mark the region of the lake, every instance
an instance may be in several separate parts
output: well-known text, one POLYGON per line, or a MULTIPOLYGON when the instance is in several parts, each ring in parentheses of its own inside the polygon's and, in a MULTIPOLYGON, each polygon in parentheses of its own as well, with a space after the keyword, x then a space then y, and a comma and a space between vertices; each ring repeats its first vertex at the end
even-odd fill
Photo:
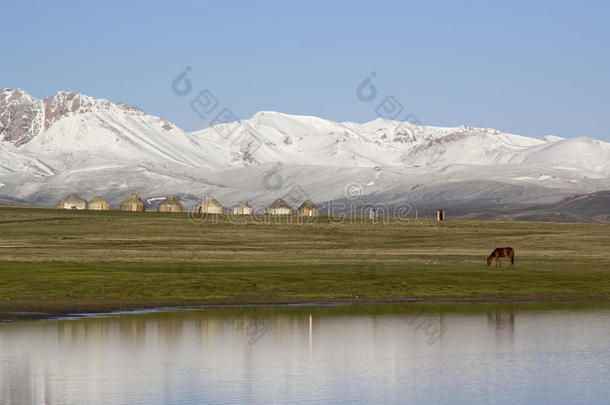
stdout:
POLYGON ((453 304, 389 303, 304 306, 218 307, 108 315, 0 324, 0 404, 289 404, 604 404, 610 403, 610 305, 578 303, 552 304, 453 304))

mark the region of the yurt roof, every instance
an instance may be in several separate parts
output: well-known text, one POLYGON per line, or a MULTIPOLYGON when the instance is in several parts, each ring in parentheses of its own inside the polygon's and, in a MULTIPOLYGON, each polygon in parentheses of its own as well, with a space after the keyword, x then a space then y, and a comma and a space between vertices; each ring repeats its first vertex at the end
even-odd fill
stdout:
POLYGON ((283 200, 281 199, 279 199, 275 201, 268 207, 271 208, 287 208, 292 209, 290 205, 289 205, 283 200))
POLYGON ((89 202, 92 203, 102 202, 109 203, 101 197, 100 196, 96 196, 89 202))
POLYGON ((71 194, 64 199, 60 201, 62 202, 65 203, 86 203, 86 200, 76 195, 72 194, 71 194))
POLYGON ((221 204, 216 199, 211 196, 206 196, 202 201, 202 205, 214 205, 221 206, 221 204))
POLYGON ((302 209, 308 208, 309 209, 313 208, 317 208, 315 203, 314 202, 310 200, 307 200, 303 202, 299 208, 302 209))
POLYGON ((252 208, 252 206, 246 201, 242 201, 238 203, 233 207, 239 207, 252 208))
POLYGON ((181 203, 172 195, 170 195, 164 200, 159 204, 166 204, 181 205, 181 203))
POLYGON ((143 205, 143 202, 140 197, 136 194, 134 193, 132 193, 128 195, 123 202, 133 202, 135 199, 135 202, 141 202, 143 205))

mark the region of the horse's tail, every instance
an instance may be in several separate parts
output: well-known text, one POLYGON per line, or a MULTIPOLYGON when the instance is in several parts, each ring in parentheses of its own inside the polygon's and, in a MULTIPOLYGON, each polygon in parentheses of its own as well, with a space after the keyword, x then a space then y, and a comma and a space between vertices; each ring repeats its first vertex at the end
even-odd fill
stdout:
POLYGON ((515 261, 515 254, 514 250, 510 253, 512 253, 510 257, 511 265, 513 265, 515 261))

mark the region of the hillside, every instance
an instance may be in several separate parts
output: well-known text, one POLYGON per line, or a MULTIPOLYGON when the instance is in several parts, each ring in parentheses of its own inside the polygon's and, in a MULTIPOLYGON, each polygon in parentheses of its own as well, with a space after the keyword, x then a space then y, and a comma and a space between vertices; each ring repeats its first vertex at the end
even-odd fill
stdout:
MULTIPOLYGON (((465 215, 512 209, 517 211, 554 204, 567 197, 610 189, 610 144, 589 137, 563 138, 550 136, 534 139, 492 129, 463 126, 448 128, 379 119, 367 123, 335 122, 319 118, 262 111, 247 119, 189 133, 163 118, 147 114, 138 108, 74 93, 59 92, 45 99, 36 99, 21 89, 5 89, 0 92, 0 203, 53 205, 67 194, 75 193, 87 198, 102 195, 116 206, 128 192, 136 191, 151 203, 168 194, 176 195, 189 206, 206 194, 212 195, 228 206, 244 199, 262 205, 281 197, 295 205, 308 198, 329 206, 329 200, 345 205, 386 204, 388 208, 407 203, 421 212, 431 212, 439 206, 459 208, 453 212, 465 215)), ((586 216, 599 215, 598 209, 586 216)))

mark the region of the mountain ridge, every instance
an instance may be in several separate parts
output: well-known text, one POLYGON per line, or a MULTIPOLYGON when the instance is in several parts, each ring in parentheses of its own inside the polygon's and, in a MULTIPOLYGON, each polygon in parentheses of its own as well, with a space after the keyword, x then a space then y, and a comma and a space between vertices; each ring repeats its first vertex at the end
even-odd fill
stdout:
POLYGON ((271 111, 259 111, 247 119, 189 132, 160 117, 147 114, 139 108, 79 94, 62 91, 44 99, 37 99, 20 89, 5 89, 0 92, 0 201, 51 205, 69 193, 109 195, 111 202, 117 201, 125 190, 135 191, 152 198, 173 194, 194 201, 203 194, 213 194, 231 204, 240 200, 265 201, 288 195, 299 186, 301 196, 320 201, 346 199, 346 187, 356 183, 361 201, 377 198, 388 204, 398 204, 401 199, 431 205, 456 201, 467 205, 470 200, 474 210, 505 204, 535 204, 556 202, 568 196, 610 189, 610 143, 587 137, 563 139, 549 134, 538 139, 507 133, 490 128, 425 126, 379 118, 365 123, 337 122, 311 116, 292 115, 271 111), (274 186, 264 178, 279 175, 283 181, 274 186))

